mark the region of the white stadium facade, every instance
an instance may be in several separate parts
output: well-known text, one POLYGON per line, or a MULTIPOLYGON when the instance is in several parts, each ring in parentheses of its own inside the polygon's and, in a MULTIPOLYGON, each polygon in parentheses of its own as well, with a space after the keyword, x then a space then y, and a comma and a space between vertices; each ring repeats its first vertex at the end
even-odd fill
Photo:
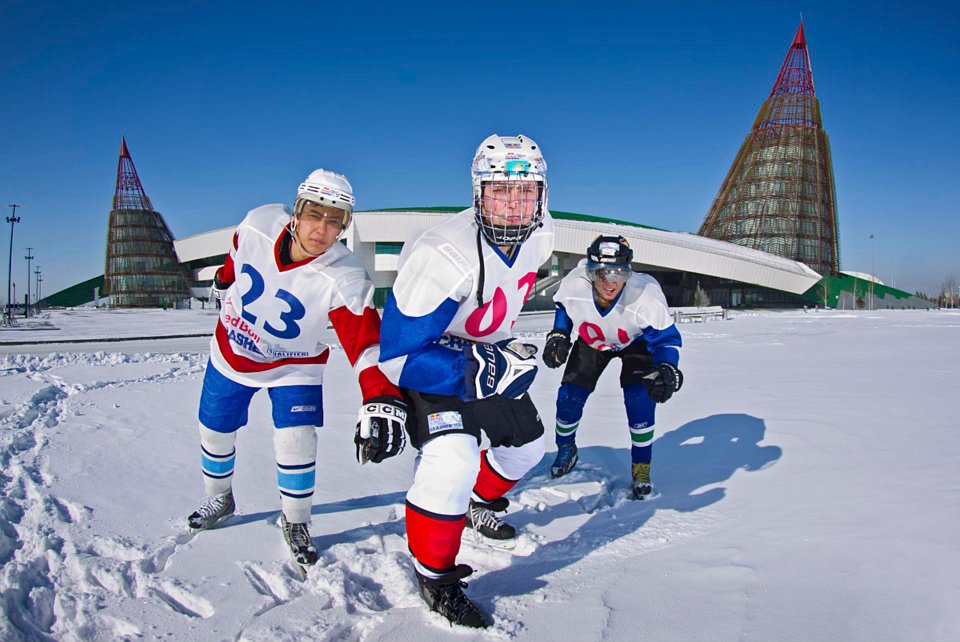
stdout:
MULTIPOLYGON (((540 270, 534 296, 527 304, 527 309, 552 309, 550 299, 560 279, 577 264, 594 238, 599 235, 620 235, 626 238, 634 250, 634 269, 654 275, 661 283, 670 304, 675 307, 693 305, 693 292, 701 280, 712 285, 704 287, 713 303, 728 307, 766 303, 786 302, 813 288, 820 280, 820 275, 802 263, 759 251, 689 233, 672 232, 621 221, 565 212, 552 212, 556 225, 556 245, 554 255, 540 270)), ((358 257, 370 275, 376 288, 375 303, 381 308, 395 280, 400 252, 404 243, 462 208, 429 207, 356 212, 342 240, 358 257)), ((175 248, 180 261, 193 275, 193 295, 200 299, 207 299, 214 273, 228 251, 235 227, 228 227, 175 240, 175 248)))

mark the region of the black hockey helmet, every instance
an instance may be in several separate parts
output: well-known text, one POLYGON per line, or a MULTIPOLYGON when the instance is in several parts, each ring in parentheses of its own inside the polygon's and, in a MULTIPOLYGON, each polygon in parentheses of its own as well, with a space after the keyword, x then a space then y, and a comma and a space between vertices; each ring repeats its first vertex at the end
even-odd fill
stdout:
POLYGON ((603 276, 605 280, 617 282, 625 282, 632 271, 630 265, 633 259, 633 251, 624 237, 620 236, 607 236, 601 235, 595 239, 587 250, 587 271, 591 281, 596 281, 598 274, 603 276))

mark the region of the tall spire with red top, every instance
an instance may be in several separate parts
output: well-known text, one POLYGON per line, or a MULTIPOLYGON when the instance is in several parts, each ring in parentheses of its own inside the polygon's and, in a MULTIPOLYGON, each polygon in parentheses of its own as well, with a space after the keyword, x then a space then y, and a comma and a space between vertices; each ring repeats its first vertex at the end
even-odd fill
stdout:
POLYGON ((800 94, 811 95, 815 94, 812 73, 812 69, 804 31, 803 23, 801 22, 780 71, 769 97, 779 96, 785 94, 800 94))
POLYGON ((190 281, 176 254, 172 233, 160 213, 155 211, 143 188, 123 136, 121 142, 113 207, 109 215, 105 275, 105 294, 110 295, 111 305, 118 307, 174 307, 180 305, 190 297, 190 281))
MULTIPOLYGON (((815 95, 812 67, 806 41, 803 23, 801 22, 785 58, 773 87, 754 124, 754 130, 761 130, 773 127, 799 125, 818 128, 822 127, 819 105, 815 95)), ((771 132, 758 132, 758 135, 766 135, 771 132)))
POLYGON ((125 141, 126 137, 122 136, 118 164, 115 193, 113 201, 113 209, 118 210, 122 209, 131 210, 152 210, 153 207, 150 200, 145 193, 125 141))
POLYGON ((765 100, 698 233, 803 262, 822 275, 835 274, 840 270, 840 261, 835 189, 829 140, 823 128, 819 101, 815 95, 812 68, 804 27, 801 21, 769 96, 765 100))

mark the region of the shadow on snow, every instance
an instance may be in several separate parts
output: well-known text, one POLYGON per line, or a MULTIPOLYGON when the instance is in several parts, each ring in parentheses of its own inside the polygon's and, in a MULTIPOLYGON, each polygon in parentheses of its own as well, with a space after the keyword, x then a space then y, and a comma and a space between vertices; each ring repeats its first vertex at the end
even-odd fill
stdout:
MULTIPOLYGON (((721 414, 692 421, 659 437, 654 446, 652 477, 661 497, 648 502, 625 502, 617 505, 618 498, 625 497, 630 487, 630 448, 617 449, 598 446, 580 448, 580 462, 572 475, 581 467, 603 471, 603 477, 614 481, 599 493, 612 495, 597 501, 589 520, 565 538, 542 545, 527 558, 516 558, 509 567, 483 575, 470 583, 481 593, 494 596, 527 594, 547 584, 545 576, 579 561, 598 548, 637 531, 659 510, 692 512, 720 501, 726 494, 726 488, 715 486, 730 478, 736 470, 756 471, 773 464, 783 453, 778 446, 759 446, 765 435, 765 422, 761 419, 743 414, 721 414), (613 505, 617 510, 604 510, 613 505)), ((527 524, 544 525, 556 519, 576 513, 584 514, 583 502, 570 499, 544 512, 526 511, 514 513, 509 521, 518 527, 527 524)), ((543 485, 562 485, 564 478, 553 480, 549 472, 555 453, 550 451, 515 490, 520 492, 543 485)))
MULTIPOLYGON (((527 510, 510 514, 510 522, 520 528, 529 524, 543 526, 557 519, 586 512, 592 516, 565 538, 542 545, 527 558, 515 558, 511 566, 482 575, 471 582, 480 594, 494 596, 527 594, 546 585, 545 576, 580 561, 596 549, 639 530, 659 510, 693 512, 720 501, 726 495, 726 488, 717 485, 729 479, 737 470, 756 471, 773 464, 783 453, 778 446, 759 446, 766 429, 763 419, 743 414, 721 414, 692 421, 659 437, 655 442, 652 474, 659 498, 645 502, 621 501, 630 491, 630 450, 600 446, 581 447, 579 464, 568 477, 575 478, 579 473, 601 478, 606 484, 592 501, 569 499, 543 512, 527 510)), ((361 541, 375 534, 404 536, 404 520, 398 519, 390 522, 364 525, 342 532, 313 537, 314 543, 321 552, 334 545, 361 541)), ((315 505, 311 514, 318 515, 404 503, 406 492, 393 492, 315 505)), ((511 494, 546 486, 562 487, 568 478, 552 479, 549 471, 555 453, 550 451, 511 494)), ((258 521, 276 521, 280 511, 272 510, 234 516, 224 527, 233 527, 258 521)), ((625 440, 628 434, 622 426, 625 440)))

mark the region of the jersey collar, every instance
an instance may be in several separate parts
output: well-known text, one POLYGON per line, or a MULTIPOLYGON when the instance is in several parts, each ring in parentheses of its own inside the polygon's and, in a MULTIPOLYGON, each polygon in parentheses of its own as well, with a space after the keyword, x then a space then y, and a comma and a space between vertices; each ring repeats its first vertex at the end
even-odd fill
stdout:
POLYGON ((517 245, 515 250, 513 253, 512 258, 508 258, 500 249, 498 246, 492 244, 487 241, 487 243, 493 251, 507 267, 513 267, 513 266, 517 260, 522 249, 522 244, 517 245))
POLYGON ((288 232, 287 228, 284 227, 277 238, 274 245, 274 255, 276 266, 280 272, 285 272, 309 263, 323 255, 323 254, 313 257, 308 256, 308 257, 300 261, 295 261, 283 266, 280 256, 281 243, 284 237, 288 232))
POLYGON ((591 297, 597 311, 601 317, 605 317, 616 307, 626 288, 627 287, 622 288, 615 299, 611 303, 606 310, 601 309, 597 302, 595 291, 593 289, 593 285, 591 282, 591 297))

